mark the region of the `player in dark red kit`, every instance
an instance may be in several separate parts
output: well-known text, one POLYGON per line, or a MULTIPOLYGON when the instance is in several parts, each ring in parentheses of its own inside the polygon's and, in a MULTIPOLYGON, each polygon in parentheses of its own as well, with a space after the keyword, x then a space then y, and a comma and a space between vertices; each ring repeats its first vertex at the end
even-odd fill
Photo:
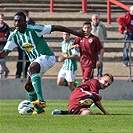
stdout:
POLYGON ((94 69, 97 67, 98 68, 100 68, 102 66, 102 62, 104 51, 104 49, 98 37, 95 36, 91 34, 91 29, 92 31, 91 24, 91 23, 87 21, 83 25, 83 31, 87 32, 85 37, 77 37, 74 41, 71 47, 71 49, 77 47, 75 48, 79 48, 80 54, 80 61, 82 72, 82 82, 83 82, 89 79, 93 78, 94 69), (97 55, 97 54, 99 50, 100 52, 100 56, 99 61, 97 55))
POLYGON ((90 115, 95 114, 89 109, 92 104, 95 103, 98 108, 105 114, 110 114, 104 108, 101 102, 99 101, 103 98, 99 95, 99 90, 101 89, 103 90, 109 86, 111 85, 114 80, 113 76, 112 75, 107 73, 108 74, 105 74, 101 77, 98 79, 91 79, 86 81, 86 82, 79 86, 75 88, 75 89, 71 94, 69 100, 68 107, 68 111, 56 110, 55 109, 52 113, 53 115, 62 114, 73 114, 86 115, 90 115))

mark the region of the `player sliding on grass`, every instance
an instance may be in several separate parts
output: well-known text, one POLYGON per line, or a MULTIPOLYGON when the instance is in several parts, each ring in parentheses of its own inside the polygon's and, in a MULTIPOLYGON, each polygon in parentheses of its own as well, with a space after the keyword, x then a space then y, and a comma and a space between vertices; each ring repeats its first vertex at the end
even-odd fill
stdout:
POLYGON ((4 48, 0 53, 0 59, 5 58, 15 47, 19 47, 20 48, 27 54, 29 59, 31 63, 28 69, 28 75, 29 75, 26 80, 25 87, 25 88, 28 93, 28 97, 33 104, 36 108, 36 112, 35 110, 34 114, 45 114, 45 112, 43 108, 46 106, 46 103, 43 97, 42 91, 41 80, 41 76, 50 68, 55 64, 55 57, 53 52, 49 47, 43 37, 44 34, 49 34, 54 31, 62 31, 66 32, 79 36, 84 36, 84 32, 82 31, 78 31, 72 30, 68 28, 58 25, 34 25, 26 24, 26 17, 24 13, 22 12, 17 12, 14 16, 14 23, 15 29, 10 35, 4 48))
POLYGON ((75 88, 73 92, 71 94, 69 100, 68 107, 68 111, 58 110, 57 109, 52 112, 53 115, 66 114, 71 114, 88 115, 96 114, 98 113, 94 113, 89 109, 92 104, 95 103, 98 108, 105 114, 109 114, 110 113, 106 111, 102 105, 103 104, 99 101, 103 98, 99 95, 99 90, 101 89, 103 90, 109 86, 111 85, 114 80, 113 76, 112 75, 107 73, 108 74, 105 74, 101 77, 98 79, 91 79, 86 81, 86 82, 79 86, 75 88))

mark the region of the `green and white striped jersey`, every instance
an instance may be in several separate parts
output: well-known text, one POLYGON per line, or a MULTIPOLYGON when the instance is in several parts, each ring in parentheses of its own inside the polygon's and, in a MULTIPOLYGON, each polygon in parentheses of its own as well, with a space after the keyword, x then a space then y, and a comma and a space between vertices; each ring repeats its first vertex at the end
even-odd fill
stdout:
POLYGON ((50 49, 43 36, 45 34, 50 34, 52 29, 52 26, 50 25, 37 25, 39 24, 33 25, 27 24, 26 27, 25 32, 23 34, 16 30, 13 31, 10 35, 4 48, 4 50, 7 50, 11 52, 15 47, 19 47, 28 55, 29 59, 31 62, 33 61, 40 56, 43 55, 53 56, 54 54, 52 50, 50 49))
MULTIPOLYGON (((62 41, 61 45, 63 56, 78 55, 78 50, 75 48, 71 50, 69 49, 72 44, 72 43, 71 39, 70 41, 66 43, 65 41, 62 41)), ((71 70, 76 71, 77 69, 77 59, 65 59, 63 63, 62 69, 67 70, 71 70)))

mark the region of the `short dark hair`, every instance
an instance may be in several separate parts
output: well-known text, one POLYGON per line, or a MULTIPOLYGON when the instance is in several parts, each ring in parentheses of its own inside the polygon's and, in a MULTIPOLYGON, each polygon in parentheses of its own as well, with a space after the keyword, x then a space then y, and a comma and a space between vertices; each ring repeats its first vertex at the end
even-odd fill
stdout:
POLYGON ((26 17, 24 13, 22 12, 18 12, 13 16, 19 15, 17 16, 22 16, 26 22, 26 17))
POLYGON ((30 12, 27 10, 23 10, 24 13, 28 14, 30 12))
POLYGON ((110 78, 113 83, 114 79, 114 78, 111 74, 107 73, 102 76, 106 76, 110 77, 110 78))
POLYGON ((89 21, 85 21, 83 24, 83 26, 86 25, 91 25, 91 22, 89 21))
POLYGON ((2 13, 0 13, 1 16, 4 17, 4 14, 2 13))

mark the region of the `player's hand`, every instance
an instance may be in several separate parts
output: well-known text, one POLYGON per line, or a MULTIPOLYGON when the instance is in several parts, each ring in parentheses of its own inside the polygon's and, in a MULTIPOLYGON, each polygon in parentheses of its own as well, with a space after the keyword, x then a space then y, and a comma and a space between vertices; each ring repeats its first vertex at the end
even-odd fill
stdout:
POLYGON ((98 69, 102 67, 102 62, 101 61, 97 61, 96 66, 98 69))
POLYGON ((62 55, 61 54, 58 58, 58 61, 61 62, 65 60, 65 57, 62 55))
POLYGON ((106 111, 103 113, 106 115, 110 115, 110 113, 106 111))
POLYGON ((79 48, 80 47, 79 44, 75 44, 77 45, 71 45, 69 49, 71 50, 71 49, 75 48, 79 48))
POLYGON ((79 48, 80 47, 79 44, 75 44, 77 45, 72 45, 74 49, 75 48, 79 48))

